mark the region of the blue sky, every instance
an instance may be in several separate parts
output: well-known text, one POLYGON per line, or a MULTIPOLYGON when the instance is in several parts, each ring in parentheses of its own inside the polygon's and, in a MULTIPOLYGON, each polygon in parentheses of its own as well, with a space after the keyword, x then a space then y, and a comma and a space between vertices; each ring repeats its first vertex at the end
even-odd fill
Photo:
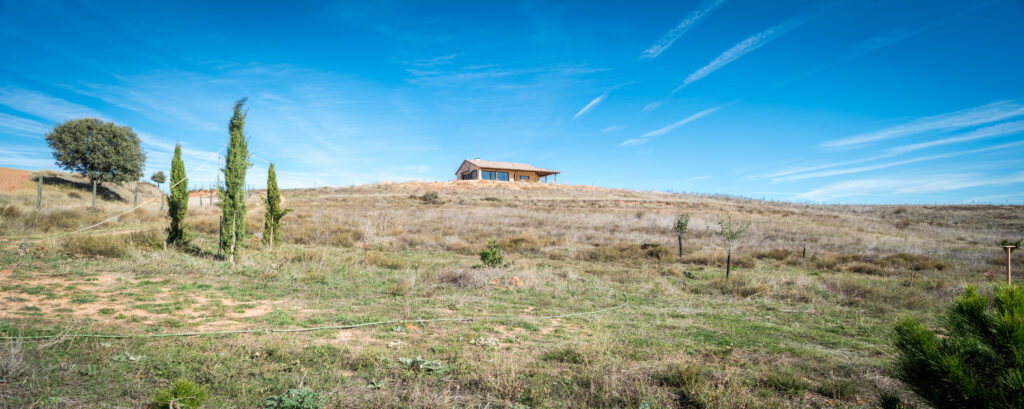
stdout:
POLYGON ((268 161, 275 162, 281 184, 290 187, 412 180, 448 180, 464 158, 525 162, 562 171, 558 182, 639 189, 721 193, 778 200, 850 203, 1024 203, 1024 5, 1019 1, 782 1, 720 0, 657 2, 359 2, 299 1, 273 5, 256 2, 0 2, 0 166, 28 169, 56 167, 42 137, 57 122, 84 116, 104 118, 137 130, 149 155, 146 173, 168 169, 174 142, 183 144, 192 185, 213 183, 217 159, 199 167, 225 145, 232 101, 249 97, 248 132, 253 161, 248 183, 262 186, 268 161))

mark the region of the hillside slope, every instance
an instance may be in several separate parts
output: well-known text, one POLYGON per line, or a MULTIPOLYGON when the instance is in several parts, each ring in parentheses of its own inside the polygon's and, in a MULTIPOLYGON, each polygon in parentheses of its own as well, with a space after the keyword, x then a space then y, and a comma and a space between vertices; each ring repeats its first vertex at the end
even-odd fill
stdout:
POLYGON ((293 209, 283 220, 284 241, 270 250, 258 237, 264 223, 259 191, 248 196, 247 237, 235 266, 218 256, 219 210, 208 202, 189 202, 190 245, 163 248, 166 218, 155 201, 115 218, 132 206, 123 202, 105 202, 93 210, 80 190, 47 186, 48 206, 36 213, 33 190, 0 194, 0 299, 0 335, 44 334, 55 339, 4 350, 16 374, 0 391, 0 401, 22 408, 47 399, 65 407, 146 406, 154 391, 179 378, 189 378, 210 388, 210 407, 261 407, 267 397, 301 385, 324 393, 331 407, 794 408, 867 408, 895 400, 920 405, 912 393, 891 378, 891 325, 909 314, 937 327, 941 311, 970 283, 986 292, 1003 279, 1004 258, 996 240, 1020 238, 1024 217, 1021 206, 822 206, 707 196, 554 185, 471 182, 415 182, 282 191, 285 207, 293 209), (734 254, 731 278, 724 278, 725 251, 713 231, 726 215, 751 225, 734 254), (162 334, 211 331, 204 336, 90 340, 69 336, 76 333, 162 334), (679 257, 672 222, 682 212, 693 216, 679 257), (491 240, 502 250, 502 262, 484 267, 478 254, 491 240), (305 328, 383 322, 388 324, 330 330, 305 328), (80 233, 68 233, 104 220, 109 222, 80 233), (304 330, 271 334, 265 329, 304 330), (27 236, 26 254, 17 245, 27 236))

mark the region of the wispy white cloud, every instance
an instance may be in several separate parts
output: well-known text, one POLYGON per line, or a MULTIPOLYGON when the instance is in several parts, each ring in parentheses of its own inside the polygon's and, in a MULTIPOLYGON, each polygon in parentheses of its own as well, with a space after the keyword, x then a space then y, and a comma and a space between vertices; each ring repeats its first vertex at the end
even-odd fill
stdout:
POLYGON ((705 0, 699 4, 697 8, 692 11, 675 27, 666 33, 654 44, 643 51, 641 55, 641 59, 652 59, 657 57, 674 43, 679 38, 687 32, 703 19, 726 2, 728 0, 705 0))
POLYGON ((963 135, 950 137, 931 141, 901 146, 893 148, 889 151, 894 155, 901 154, 927 148, 949 144, 965 142, 1019 133, 1024 131, 1024 121, 1011 121, 977 129, 963 135))
POLYGON ((609 126, 605 128, 600 132, 604 133, 615 132, 625 129, 625 126, 614 125, 613 126, 609 126))
POLYGON ((771 179, 774 182, 799 180, 822 177, 859 173, 875 170, 889 168, 914 163, 960 156, 991 151, 1017 147, 1024 145, 1024 141, 1017 141, 988 147, 948 153, 926 156, 885 163, 866 166, 825 171, 792 174, 771 179))
POLYGON ((721 106, 702 110, 670 125, 643 134, 642 137, 647 138, 664 134, 669 132, 679 127, 694 121, 715 112, 721 108, 721 106))
POLYGON ((0 144, 0 166, 34 170, 55 168, 55 163, 48 149, 44 146, 33 145, 31 146, 4 144, 0 144))
POLYGON ((654 110, 664 103, 664 101, 657 101, 648 104, 644 106, 642 110, 645 112, 649 112, 654 110))
POLYGON ((972 141, 1024 132, 1024 121, 1012 121, 973 130, 965 134, 931 141, 895 147, 890 149, 885 153, 878 155, 859 159, 808 166, 787 168, 764 176, 754 176, 754 179, 769 178, 775 181, 786 180, 793 180, 801 178, 800 176, 790 176, 819 170, 851 165, 873 161, 892 157, 923 149, 950 144, 972 141))
POLYGON ((17 88, 0 88, 0 105, 4 105, 18 111, 51 121, 55 123, 82 117, 106 118, 91 108, 80 105, 36 91, 17 88))
POLYGON ((708 115, 722 108, 722 106, 702 110, 670 125, 645 133, 640 137, 626 140, 620 143, 619 146, 624 146, 642 144, 647 142, 652 138, 656 136, 662 135, 682 126, 708 115))
POLYGON ((800 199, 816 201, 829 201, 851 197, 863 197, 879 195, 890 196, 894 195, 907 194, 935 193, 958 190, 975 187, 1010 185, 1024 182, 1024 171, 1002 177, 992 177, 987 175, 975 174, 934 175, 920 178, 883 178, 863 179, 839 182, 795 195, 800 199))
POLYGON ((605 93, 595 98, 591 101, 574 115, 573 118, 575 120, 582 116, 591 110, 603 101, 608 95, 608 93, 605 93))
POLYGON ((0 127, 7 132, 14 134, 31 137, 42 138, 45 134, 49 132, 50 128, 44 124, 34 120, 24 118, 2 113, 0 113, 0 127))
POLYGON ((798 27, 811 19, 807 16, 798 16, 756 34, 740 42, 724 52, 708 64, 689 75, 680 86, 676 88, 673 92, 677 92, 689 85, 704 78, 719 69, 768 43, 782 35, 798 27))
POLYGON ((938 115, 920 118, 904 124, 846 138, 824 142, 819 146, 829 149, 837 149, 858 147, 869 143, 898 138, 935 131, 948 131, 986 124, 1024 115, 1024 105, 1011 101, 999 101, 980 106, 938 115))

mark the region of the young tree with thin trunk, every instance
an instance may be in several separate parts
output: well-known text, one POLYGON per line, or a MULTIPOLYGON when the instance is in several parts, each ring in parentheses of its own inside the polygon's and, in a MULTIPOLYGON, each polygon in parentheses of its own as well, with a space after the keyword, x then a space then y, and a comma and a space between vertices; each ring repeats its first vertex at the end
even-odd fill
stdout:
POLYGON ((159 190, 162 183, 166 182, 166 175, 161 171, 157 171, 151 176, 151 180, 158 185, 158 190, 159 190))
POLYGON ((275 168, 273 163, 270 163, 268 172, 267 189, 267 195, 264 202, 266 210, 263 242, 273 249, 275 243, 278 243, 283 236, 280 230, 280 221, 282 217, 291 211, 291 209, 281 209, 281 203, 280 192, 277 185, 275 168))
POLYGON ((245 180, 247 168, 251 165, 244 132, 244 128, 247 111, 243 109, 247 98, 239 99, 234 105, 233 115, 229 123, 229 144, 226 156, 225 166, 223 170, 225 178, 223 188, 219 189, 220 197, 222 232, 219 245, 220 254, 226 254, 232 264, 240 246, 245 237, 245 219, 246 211, 245 180))
POLYGON ((734 220, 730 215, 719 221, 719 230, 714 233, 722 242, 727 251, 726 279, 729 278, 731 270, 731 253, 736 243, 750 227, 750 223, 744 223, 734 220))
POLYGON ((171 193, 168 202, 168 213, 171 219, 170 224, 167 230, 168 235, 167 240, 167 244, 185 244, 188 240, 187 222, 186 220, 188 208, 188 195, 187 178, 183 162, 181 158, 181 147, 179 143, 176 146, 171 166, 170 189, 171 193))
POLYGON ((678 251, 679 257, 683 257, 683 251, 682 236, 686 233, 688 229, 688 225, 690 218, 690 214, 682 214, 677 217, 673 226, 673 231, 677 233, 678 251))

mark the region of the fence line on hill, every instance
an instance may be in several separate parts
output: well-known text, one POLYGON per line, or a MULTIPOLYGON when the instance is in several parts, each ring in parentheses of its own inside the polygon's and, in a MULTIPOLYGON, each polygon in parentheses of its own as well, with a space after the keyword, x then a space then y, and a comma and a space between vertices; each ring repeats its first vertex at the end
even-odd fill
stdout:
POLYGON ((91 333, 48 335, 12 336, 1 336, 0 340, 8 342, 36 342, 55 339, 60 341, 81 338, 124 339, 157 338, 204 336, 243 334, 294 333, 328 330, 343 330, 394 324, 422 324, 444 322, 512 321, 528 321, 554 319, 602 314, 623 308, 628 305, 628 297, 623 293, 623 302, 614 306, 595 310, 543 316, 494 316, 458 317, 408 320, 404 319, 396 319, 355 324, 333 325, 303 328, 261 328, 218 331, 207 331, 153 334, 113 334, 91 333))
MULTIPOLYGON (((21 239, 23 244, 31 241, 39 241, 43 242, 66 236, 83 232, 115 220, 126 214, 131 212, 155 200, 156 199, 150 198, 115 215, 89 226, 84 227, 73 231, 59 233, 46 237, 35 239, 31 239, 32 230, 25 238, 21 239)), ((196 172, 211 162, 214 158, 219 157, 220 153, 228 146, 225 143, 218 151, 214 153, 198 167, 192 169, 190 173, 196 172)), ((189 180, 186 172, 186 177, 180 180, 176 183, 168 186, 169 190, 181 183, 189 180)), ((37 209, 36 222, 41 213, 41 209, 37 209)), ((163 201, 163 194, 162 190, 157 197, 163 201)), ((33 228, 36 226, 34 221, 33 228)))

